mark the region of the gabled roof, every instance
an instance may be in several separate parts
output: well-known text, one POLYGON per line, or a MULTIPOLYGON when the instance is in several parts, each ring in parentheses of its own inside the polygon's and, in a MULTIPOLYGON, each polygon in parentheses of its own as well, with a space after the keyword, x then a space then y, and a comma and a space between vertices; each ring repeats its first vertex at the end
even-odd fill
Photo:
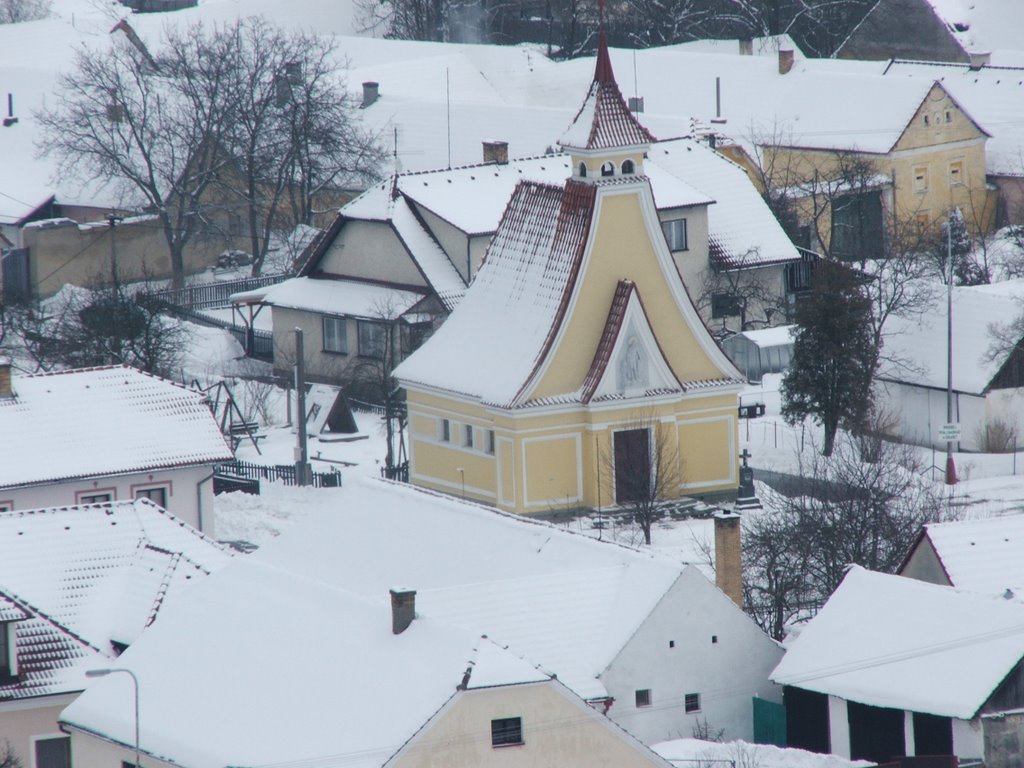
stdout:
POLYGON ((895 60, 884 64, 884 75, 889 78, 918 78, 938 81, 968 115, 980 122, 991 137, 986 144, 985 156, 986 172, 994 174, 1016 176, 1024 176, 1024 164, 1021 160, 1021 150, 1024 145, 1024 68, 988 67, 973 69, 967 64, 925 62, 895 60))
POLYGON ((616 83, 609 55, 605 30, 600 31, 594 78, 587 96, 566 132, 559 140, 559 144, 563 149, 578 150, 600 150, 644 146, 654 142, 654 138, 629 110, 616 83))
POLYGON ((1024 655, 1024 604, 1016 600, 935 585, 903 577, 877 573, 854 566, 817 615, 802 630, 770 677, 772 681, 871 705, 970 720, 1024 655))
POLYGON ((84 670, 114 656, 114 643, 131 644, 168 604, 174 604, 185 589, 232 559, 228 551, 145 498, 134 501, 0 513, 0 550, 3 554, 0 576, 0 620, 14 620, 20 681, 0 686, 0 701, 81 690, 84 686, 84 670))
POLYGON ((517 404, 517 398, 549 348, 572 290, 590 229, 596 186, 569 180, 563 188, 524 181, 517 187, 488 251, 487 259, 458 309, 432 337, 431 341, 398 366, 395 376, 409 383, 422 383, 481 399, 486 403, 510 407, 517 404))
POLYGON ((439 618, 484 634, 544 667, 583 698, 606 695, 600 676, 674 583, 682 579, 686 592, 735 608, 697 569, 669 558, 591 539, 548 524, 406 485, 367 480, 347 485, 341 492, 344 502, 335 509, 314 512, 258 552, 263 562, 377 601, 385 601, 388 588, 398 582, 417 591, 417 613, 430 618, 439 618))
POLYGON ((1024 515, 1007 515, 977 520, 969 520, 929 524, 924 527, 921 537, 930 543, 952 585, 956 587, 996 595, 1003 595, 1008 588, 1024 595, 1024 515))
POLYGON ((209 464, 233 458, 203 394, 127 366, 110 366, 12 378, 15 397, 0 399, 0 488, 24 486, 77 478, 105 476, 158 469, 209 464))
MULTIPOLYGON (((990 360, 987 351, 991 342, 990 325, 1011 323, 1020 312, 1020 297, 1024 296, 1024 278, 979 286, 958 286, 953 288, 953 390, 981 396, 1006 362, 1006 355, 990 360)), ((941 307, 914 318, 892 317, 887 327, 885 341, 887 356, 896 361, 905 361, 906 365, 888 364, 879 374, 881 378, 918 386, 945 389, 947 384, 947 327, 944 299, 941 307)))
POLYGON ((1015 0, 985 0, 981 2, 974 0, 926 0, 964 49, 969 52, 990 52, 1001 49, 1019 49, 1021 37, 1024 32, 1024 20, 1022 20, 1020 4, 1015 0))
POLYGON ((646 361, 636 386, 642 387, 645 395, 683 392, 683 386, 676 378, 650 328, 650 324, 635 284, 629 280, 620 280, 616 288, 601 337, 590 369, 581 388, 580 402, 587 403, 607 397, 621 398, 623 388, 617 380, 621 375, 621 370, 614 370, 629 353, 626 347, 631 344, 639 345, 636 359, 646 361), (646 348, 643 354, 639 348, 646 348))
POLYGON ((364 281, 306 277, 296 277, 268 287, 232 295, 232 301, 239 302, 254 300, 274 306, 297 309, 329 315, 344 315, 352 317, 374 319, 397 319, 425 297, 423 293, 364 281))
MULTIPOLYGON (((470 688, 547 682, 550 676, 473 631, 447 625, 428 616, 418 616, 402 634, 393 634, 386 587, 373 603, 310 576, 301 559, 286 566, 265 561, 262 551, 240 558, 193 589, 188 599, 154 625, 117 662, 138 676, 145 714, 140 723, 141 749, 172 764, 202 768, 266 765, 344 765, 354 768, 376 768, 383 765, 463 687, 470 688)), ((130 696, 130 682, 114 676, 95 683, 61 714, 63 722, 130 746, 134 744, 133 721, 122 714, 130 696)))

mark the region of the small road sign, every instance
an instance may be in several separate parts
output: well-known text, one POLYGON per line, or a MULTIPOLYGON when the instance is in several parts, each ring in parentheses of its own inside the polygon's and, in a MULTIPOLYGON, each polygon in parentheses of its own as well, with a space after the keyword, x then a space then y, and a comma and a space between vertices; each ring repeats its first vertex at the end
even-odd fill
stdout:
POLYGON ((942 425, 941 425, 938 431, 939 440, 945 442, 956 442, 960 440, 961 436, 961 431, 959 423, 947 423, 942 425))

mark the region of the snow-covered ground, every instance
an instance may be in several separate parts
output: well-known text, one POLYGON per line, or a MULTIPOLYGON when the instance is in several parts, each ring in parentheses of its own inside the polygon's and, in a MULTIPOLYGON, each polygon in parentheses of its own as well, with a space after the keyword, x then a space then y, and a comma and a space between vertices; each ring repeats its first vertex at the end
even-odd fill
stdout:
POLYGON ((741 741, 719 743, 694 739, 681 739, 654 744, 652 749, 678 768, 714 768, 731 764, 736 768, 850 768, 875 765, 867 761, 860 760, 852 761, 832 755, 817 754, 798 749, 777 747, 772 745, 752 744, 741 741))

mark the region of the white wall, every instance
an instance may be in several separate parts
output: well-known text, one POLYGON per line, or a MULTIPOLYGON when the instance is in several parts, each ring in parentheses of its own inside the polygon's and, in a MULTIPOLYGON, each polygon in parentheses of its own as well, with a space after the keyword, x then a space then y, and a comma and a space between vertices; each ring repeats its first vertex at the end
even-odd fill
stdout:
POLYGON ((831 753, 844 758, 850 758, 851 753, 850 738, 847 704, 846 700, 829 694, 828 699, 829 731, 831 753))
POLYGON ((212 480, 202 481, 212 474, 212 466, 200 466, 97 478, 83 479, 15 489, 0 489, 0 505, 11 503, 14 509, 32 509, 80 504, 84 494, 111 493, 113 501, 132 500, 140 488, 165 487, 168 511, 192 526, 212 536, 215 531, 212 480))
POLYGON ((954 753, 963 760, 965 758, 982 758, 984 754, 983 733, 982 724, 979 717, 969 721, 956 719, 952 719, 953 745, 954 753))
MULTIPOLYGON (((938 430, 947 420, 947 406, 946 391, 912 386, 901 383, 882 381, 876 391, 876 401, 886 414, 895 419, 895 426, 891 433, 899 439, 914 444, 944 450, 947 444, 938 439, 938 430)), ((955 450, 975 451, 980 449, 979 434, 983 431, 986 418, 986 401, 983 397, 954 392, 953 421, 961 424, 961 440, 958 447, 954 445, 955 450)))
POLYGON ((753 739, 752 699, 755 695, 781 704, 781 688, 768 680, 768 675, 781 659, 783 650, 696 568, 689 568, 681 575, 601 677, 615 702, 607 714, 647 744, 670 739, 692 737, 694 725, 700 720, 715 729, 725 729, 725 739, 753 739), (696 713, 685 713, 685 694, 700 693, 701 710, 696 713), (651 689, 651 707, 635 707, 635 690, 651 689))
POLYGON ((22 768, 34 768, 34 737, 57 736, 61 735, 57 721, 60 711, 74 700, 78 694, 64 694, 21 700, 0 702, 0 747, 5 739, 20 759, 22 768))

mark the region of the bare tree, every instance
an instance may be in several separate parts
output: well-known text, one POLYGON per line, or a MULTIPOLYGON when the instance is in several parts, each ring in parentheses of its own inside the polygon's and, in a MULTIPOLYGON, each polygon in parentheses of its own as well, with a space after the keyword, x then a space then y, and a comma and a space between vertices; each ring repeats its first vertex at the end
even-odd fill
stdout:
POLYGON ((184 286, 184 247, 202 230, 201 203, 217 173, 226 160, 221 150, 229 105, 228 65, 232 58, 229 38, 217 38, 213 50, 207 44, 207 36, 197 29, 168 30, 159 57, 119 36, 107 50, 81 48, 75 53, 73 71, 59 77, 57 99, 37 116, 43 129, 38 150, 57 157, 62 173, 80 173, 91 180, 112 186, 128 207, 137 206, 157 214, 167 244, 175 288, 184 286))
POLYGON ((22 768, 22 761, 10 743, 9 739, 4 739, 0 748, 0 768, 22 768))
POLYGON ((798 470, 778 492, 761 494, 766 511, 744 518, 744 582, 745 604, 764 631, 781 640, 788 620, 816 609, 840 583, 850 563, 889 573, 895 571, 923 524, 952 518, 929 482, 921 479, 918 456, 912 447, 881 441, 873 461, 866 461, 856 440, 840 440, 831 458, 824 458, 815 451, 797 455, 798 470))
POLYGON ((642 533, 645 544, 650 545, 653 526, 662 515, 664 502, 678 498, 684 477, 684 468, 673 423, 663 423, 653 412, 639 414, 613 433, 610 444, 602 450, 600 459, 606 476, 614 481, 614 499, 642 533))
POLYGON ((144 371, 171 378, 177 374, 183 346, 187 339, 187 332, 179 321, 164 314, 161 306, 152 302, 144 291, 130 292, 122 285, 115 283, 95 290, 67 287, 62 292, 47 300, 19 307, 10 312, 12 344, 24 351, 40 370, 54 370, 102 365, 127 364, 144 371))
POLYGON ((127 207, 157 214, 168 249, 175 287, 184 285, 184 248, 197 237, 233 235, 235 222, 244 222, 255 273, 261 268, 271 232, 311 222, 316 197, 334 185, 361 185, 371 178, 383 153, 373 138, 357 126, 355 108, 340 76, 333 44, 318 36, 284 33, 261 20, 247 19, 222 27, 167 28, 154 54, 133 34, 116 38, 107 50, 79 49, 72 71, 60 77, 58 101, 38 115, 44 131, 38 149, 59 159, 61 170, 110 185, 127 207))
POLYGON ((708 323, 710 332, 723 338, 733 332, 770 327, 786 315, 786 304, 776 280, 772 280, 771 275, 757 268, 758 250, 753 249, 726 263, 713 259, 710 267, 703 273, 697 300, 698 307, 704 315, 712 318, 712 322, 708 323), (731 317, 737 319, 733 327, 728 327, 727 319, 731 317), (715 327, 714 319, 721 319, 721 327, 715 327))
POLYGON ((0 0, 0 24, 16 23, 41 19, 50 15, 52 5, 51 0, 0 0))

